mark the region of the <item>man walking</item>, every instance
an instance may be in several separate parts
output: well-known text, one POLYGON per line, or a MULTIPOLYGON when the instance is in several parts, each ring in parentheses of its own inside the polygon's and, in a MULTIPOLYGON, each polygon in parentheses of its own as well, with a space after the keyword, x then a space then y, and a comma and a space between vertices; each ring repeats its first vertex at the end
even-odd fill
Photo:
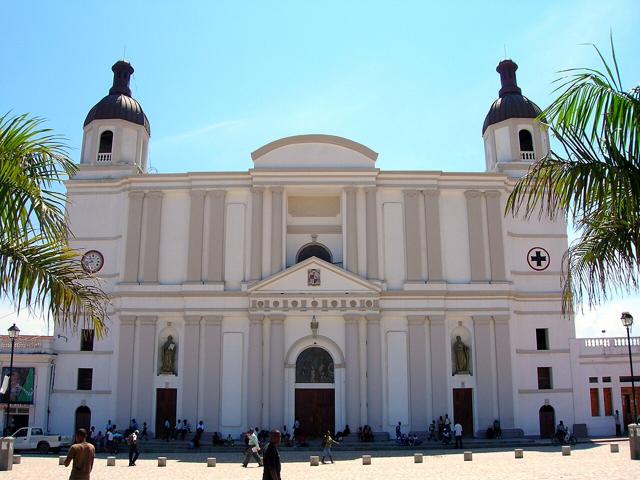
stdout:
POLYGON ((259 442, 256 434, 253 429, 249 429, 246 433, 247 439, 247 444, 245 452, 245 457, 242 466, 246 468, 248 464, 253 457, 261 468, 263 466, 263 462, 260 456, 259 451, 260 451, 259 442))
POLYGON ((331 446, 339 444, 331 436, 330 432, 328 430, 323 438, 322 443, 322 455, 321 462, 325 465, 325 458, 328 457, 331 463, 334 463, 331 453, 331 446))
POLYGON ((281 432, 275 429, 270 431, 270 441, 265 450, 263 461, 264 470, 263 473, 263 480, 281 480, 281 463, 279 454, 277 447, 281 440, 281 432))
POLYGON ((136 466, 136 463, 135 463, 139 456, 138 445, 138 439, 139 431, 135 429, 127 438, 127 442, 129 449, 129 466, 136 466))
POLYGON ((73 461, 73 464, 69 480, 90 480, 90 473, 91 473, 95 456, 95 447, 86 441, 87 433, 85 429, 81 428, 76 433, 76 443, 71 446, 64 464, 67 468, 73 461))
POLYGON ((463 448, 462 445, 462 434, 463 430, 461 424, 458 422, 456 422, 453 428, 455 440, 455 448, 463 448))

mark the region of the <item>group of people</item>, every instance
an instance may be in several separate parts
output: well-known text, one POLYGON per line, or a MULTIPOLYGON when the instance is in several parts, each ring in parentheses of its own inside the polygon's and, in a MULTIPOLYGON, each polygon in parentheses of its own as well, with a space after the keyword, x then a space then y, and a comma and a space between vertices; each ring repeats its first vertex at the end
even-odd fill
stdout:
POLYGON ((191 432, 191 426, 186 419, 178 419, 174 425, 172 425, 168 418, 163 423, 163 438, 165 441, 174 440, 185 440, 186 435, 191 432))
POLYGON ((447 413, 445 416, 440 416, 437 423, 433 419, 428 428, 428 432, 427 441, 440 441, 445 445, 450 445, 452 438, 455 440, 455 448, 462 448, 462 440, 463 430, 462 426, 458 421, 453 425, 447 413))

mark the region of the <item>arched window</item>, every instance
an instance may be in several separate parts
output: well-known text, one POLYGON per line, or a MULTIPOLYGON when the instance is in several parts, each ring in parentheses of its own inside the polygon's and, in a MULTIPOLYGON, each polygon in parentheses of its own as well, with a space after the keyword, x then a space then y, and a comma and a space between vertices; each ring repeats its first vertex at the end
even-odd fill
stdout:
POLYGON ((107 130, 101 134, 100 138, 99 149, 98 154, 108 154, 112 153, 113 135, 113 131, 107 130))
POLYGON ((296 383, 335 383, 334 376, 334 363, 330 354, 322 348, 318 347, 310 347, 301 352, 296 361, 296 383))
POLYGON ((323 245, 319 243, 314 242, 303 246, 298 252, 296 259, 296 263, 301 262, 309 258, 314 256, 327 262, 332 263, 332 257, 331 253, 328 248, 323 245))
POLYGON ((529 130, 523 129, 519 131, 519 136, 520 152, 533 152, 534 150, 533 145, 533 141, 532 136, 529 130))

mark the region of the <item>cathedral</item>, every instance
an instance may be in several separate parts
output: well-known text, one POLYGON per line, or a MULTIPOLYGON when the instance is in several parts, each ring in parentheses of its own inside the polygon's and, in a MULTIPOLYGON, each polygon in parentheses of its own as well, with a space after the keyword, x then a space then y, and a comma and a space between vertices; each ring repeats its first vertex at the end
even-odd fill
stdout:
MULTIPOLYGON (((372 148, 343 137, 313 134, 276 139, 250 153, 254 168, 241 172, 186 172, 159 175, 147 171, 150 122, 128 85, 134 68, 125 60, 113 64, 113 86, 86 116, 79 173, 67 182, 71 246, 82 254, 82 268, 96 276, 111 299, 108 336, 98 340, 90 329, 54 332, 55 367, 48 396, 47 429, 67 434, 76 426, 104 426, 108 420, 124 428, 134 418, 156 433, 165 420, 187 419, 193 425, 202 420, 207 431, 236 435, 249 427, 280 428, 299 420, 306 435, 369 425, 374 432, 392 432, 399 421, 404 431, 422 431, 445 413, 462 425, 465 435, 481 435, 498 419, 505 436, 546 435, 559 420, 598 427, 581 409, 572 364, 573 318, 561 312, 561 262, 568 245, 565 221, 504 216, 506 199, 516 180, 549 150, 548 132, 535 120, 541 109, 521 93, 513 60, 499 62, 500 90, 482 125, 486 171, 479 173, 432 171, 383 171, 375 167, 378 155, 372 148)), ((612 402, 621 409, 623 400, 615 389, 612 402)))

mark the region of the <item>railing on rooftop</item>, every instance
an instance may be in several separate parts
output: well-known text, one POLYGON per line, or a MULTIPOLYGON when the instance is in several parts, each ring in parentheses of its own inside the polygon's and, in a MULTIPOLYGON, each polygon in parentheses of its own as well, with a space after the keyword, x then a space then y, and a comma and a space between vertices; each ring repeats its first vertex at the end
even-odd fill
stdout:
MULTIPOLYGON (((615 337, 611 338, 584 338, 584 347, 627 347, 629 344, 628 338, 624 337, 615 337)), ((631 337, 630 340, 630 346, 640 346, 640 337, 631 337)))
POLYGON ((535 153, 532 151, 521 151, 520 154, 521 160, 535 160, 535 153))
POLYGON ((97 155, 96 162, 99 163, 110 163, 112 158, 112 154, 110 153, 98 153, 97 155))

